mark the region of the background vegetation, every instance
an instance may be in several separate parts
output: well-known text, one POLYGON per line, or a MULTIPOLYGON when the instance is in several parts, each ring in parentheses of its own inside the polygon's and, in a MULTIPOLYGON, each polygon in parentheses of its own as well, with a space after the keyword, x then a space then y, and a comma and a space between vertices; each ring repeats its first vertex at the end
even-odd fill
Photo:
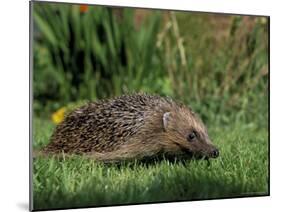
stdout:
POLYGON ((202 118, 207 125, 214 142, 220 148, 221 156, 207 167, 205 161, 193 161, 187 164, 170 164, 166 161, 152 166, 144 166, 140 165, 115 167, 105 167, 92 161, 77 157, 60 161, 53 158, 39 158, 34 160, 34 194, 36 208, 76 207, 81 206, 177 200, 183 200, 264 194, 268 193, 268 154, 268 22, 266 17, 256 17, 153 10, 110 8, 94 6, 43 3, 35 2, 34 7, 34 71, 33 75, 34 109, 34 137, 33 147, 38 149, 47 144, 55 124, 51 120, 52 114, 60 108, 71 108, 87 100, 93 100, 120 95, 124 93, 141 91, 171 96, 182 101, 192 107, 202 118))

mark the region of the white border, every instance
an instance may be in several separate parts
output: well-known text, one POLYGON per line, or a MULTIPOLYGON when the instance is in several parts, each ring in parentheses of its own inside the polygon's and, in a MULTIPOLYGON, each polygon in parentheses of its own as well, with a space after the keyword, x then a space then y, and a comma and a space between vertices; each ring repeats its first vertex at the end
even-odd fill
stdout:
MULTIPOLYGON (((29 91, 29 71, 28 67, 29 61, 29 4, 27 0, 1 1, 1 16, 0 21, 1 25, 0 42, 0 114, 0 132, 1 170, 0 190, 1 198, 0 211, 26 211, 28 207, 28 196, 29 192, 28 185, 28 166, 29 108, 29 103, 28 99, 29 91)), ((280 183, 281 179, 280 172, 280 157, 281 143, 278 131, 280 131, 280 112, 281 107, 280 100, 281 96, 279 91, 280 87, 280 40, 281 36, 280 29, 280 8, 277 0, 269 0, 265 1, 257 0, 177 0, 170 1, 128 0, 92 0, 85 1, 67 0, 67 2, 77 2, 99 4, 129 6, 155 8, 231 13, 265 15, 271 15, 271 87, 271 103, 270 101, 271 116, 271 196, 267 197, 191 202, 159 204, 102 208, 69 210, 70 211, 133 211, 154 210, 169 211, 173 210, 182 211, 208 211, 213 210, 217 212, 226 211, 278 211, 275 209, 280 208, 280 183)))

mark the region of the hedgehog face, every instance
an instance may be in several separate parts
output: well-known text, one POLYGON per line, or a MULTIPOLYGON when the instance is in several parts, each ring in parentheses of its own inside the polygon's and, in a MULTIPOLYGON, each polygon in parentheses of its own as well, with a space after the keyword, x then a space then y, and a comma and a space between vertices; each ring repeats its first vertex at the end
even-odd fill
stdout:
POLYGON ((166 143, 169 148, 169 153, 179 154, 183 156, 199 158, 215 158, 219 156, 219 150, 214 146, 209 138, 208 133, 202 121, 192 112, 188 110, 184 110, 176 112, 168 112, 164 113, 163 118, 163 122, 164 130, 166 135, 165 140, 166 143), (174 148, 170 148, 172 146, 174 148))

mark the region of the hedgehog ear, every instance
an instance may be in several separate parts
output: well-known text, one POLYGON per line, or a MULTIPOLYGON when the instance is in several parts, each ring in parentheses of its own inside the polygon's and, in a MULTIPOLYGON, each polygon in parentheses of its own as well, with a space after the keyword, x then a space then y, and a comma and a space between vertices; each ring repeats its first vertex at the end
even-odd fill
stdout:
POLYGON ((163 115, 163 119, 162 117, 163 121, 163 125, 165 132, 167 130, 169 123, 171 119, 171 112, 165 112, 163 115))

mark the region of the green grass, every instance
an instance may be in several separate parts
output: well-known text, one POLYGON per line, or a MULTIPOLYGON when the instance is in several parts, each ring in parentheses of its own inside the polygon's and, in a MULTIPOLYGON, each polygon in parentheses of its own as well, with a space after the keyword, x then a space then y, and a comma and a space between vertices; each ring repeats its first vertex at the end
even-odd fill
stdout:
MULTIPOLYGON (((178 163, 174 164, 167 161, 164 161, 153 164, 124 164, 120 166, 108 165, 99 164, 92 160, 77 156, 65 159, 56 159, 52 157, 46 158, 35 158, 33 164, 34 170, 33 175, 34 209, 82 207, 139 203, 171 201, 204 199, 234 197, 243 196, 268 195, 268 132, 266 128, 259 128, 254 125, 248 125, 241 123, 238 125, 213 127, 209 128, 210 134, 214 142, 220 148, 220 158, 212 160, 210 164, 205 161, 191 161, 184 163, 178 163)), ((36 119, 34 122, 34 141, 33 145, 34 149, 39 149, 48 143, 48 139, 54 127, 50 121, 36 119)))

